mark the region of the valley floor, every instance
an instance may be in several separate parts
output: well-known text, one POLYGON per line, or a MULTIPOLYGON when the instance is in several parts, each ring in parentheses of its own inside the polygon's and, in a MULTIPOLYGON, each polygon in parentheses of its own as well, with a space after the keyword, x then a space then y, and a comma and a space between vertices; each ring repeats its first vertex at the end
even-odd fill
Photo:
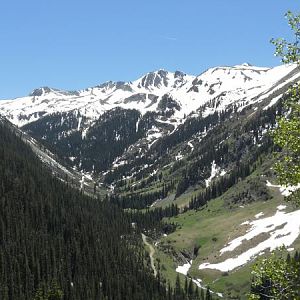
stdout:
POLYGON ((278 186, 267 184, 273 199, 243 205, 227 206, 222 197, 210 201, 206 207, 198 211, 192 210, 168 220, 178 224, 177 230, 169 235, 154 242, 156 265, 160 261, 161 271, 165 277, 175 283, 177 272, 179 272, 183 283, 185 276, 193 279, 197 286, 209 286, 212 291, 222 294, 225 299, 246 299, 250 289, 251 275, 251 267, 254 263, 254 259, 268 255, 269 251, 284 244, 288 247, 287 251, 293 252, 300 247, 299 235, 300 231, 300 210, 296 210, 291 204, 285 202, 278 186))

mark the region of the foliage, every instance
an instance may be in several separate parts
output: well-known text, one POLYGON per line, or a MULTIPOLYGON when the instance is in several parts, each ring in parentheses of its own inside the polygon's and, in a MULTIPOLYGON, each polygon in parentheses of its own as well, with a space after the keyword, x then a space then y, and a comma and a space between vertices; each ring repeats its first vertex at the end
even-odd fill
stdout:
POLYGON ((300 50, 299 46, 300 38, 300 14, 296 15, 294 14, 290 11, 288 11, 285 16, 287 18, 289 26, 290 26, 293 32, 295 37, 295 41, 291 42, 288 41, 282 38, 272 39, 271 38, 271 43, 275 45, 276 49, 275 52, 275 56, 277 56, 281 57, 282 62, 285 63, 293 63, 298 62, 299 64, 300 58, 300 50))
POLYGON ((38 289, 35 295, 34 300, 62 300, 63 298, 63 293, 56 282, 52 282, 51 286, 49 287, 45 286, 38 289))
MULTIPOLYGON (((283 259, 283 253, 282 248, 278 256, 273 252, 269 258, 262 259, 253 269, 252 273, 253 277, 251 294, 249 295, 249 299, 299 299, 300 295, 300 281, 299 272, 300 266, 298 256, 293 259, 283 259)), ((287 113, 278 120, 278 127, 273 133, 274 142, 283 149, 283 158, 276 163, 275 168, 277 172, 280 183, 286 185, 296 185, 300 183, 300 100, 300 84, 295 84, 289 90, 286 102, 287 113)), ((295 36, 295 42, 289 42, 283 39, 270 40, 276 47, 275 56, 282 56, 282 63, 297 63, 299 68, 300 58, 300 49, 299 45, 300 31, 300 14, 298 15, 288 12, 286 15, 289 24, 295 36)), ((294 193, 293 200, 299 204, 299 192, 294 193)))
POLYGON ((289 95, 286 105, 289 109, 288 116, 286 117, 281 117, 278 122, 278 128, 274 132, 274 142, 282 148, 284 152, 284 159, 281 161, 276 163, 275 169, 276 169, 280 183, 286 185, 297 185, 300 181, 300 106, 299 102, 300 98, 300 85, 298 84, 290 88, 289 95))
MULTIPOLYGON (((286 115, 278 119, 278 128, 273 133, 274 142, 283 149, 283 158, 275 164, 275 169, 277 172, 280 183, 284 185, 296 185, 300 183, 300 84, 297 83, 290 87, 285 105, 287 110, 286 115)), ((289 11, 286 15, 289 24, 294 34, 295 38, 295 42, 289 42, 284 39, 274 39, 270 41, 276 46, 275 56, 281 56, 283 63, 297 63, 299 68, 300 60, 300 49, 299 45, 300 33, 300 14, 296 15, 289 11)), ((294 193, 290 198, 299 205, 299 191, 294 193)))
POLYGON ((300 293, 300 281, 299 272, 300 264, 298 258, 295 256, 292 260, 288 255, 288 259, 284 259, 284 249, 282 249, 277 253, 273 252, 269 258, 261 259, 253 268, 252 274, 253 278, 251 290, 249 297, 250 300, 261 299, 299 299, 300 293))

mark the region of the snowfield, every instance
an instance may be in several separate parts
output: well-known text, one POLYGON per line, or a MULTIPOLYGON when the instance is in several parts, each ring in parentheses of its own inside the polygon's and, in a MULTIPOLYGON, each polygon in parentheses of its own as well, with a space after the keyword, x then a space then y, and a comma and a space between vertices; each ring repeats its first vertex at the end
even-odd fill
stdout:
MULTIPOLYGON (((224 248, 220 250, 220 255, 226 252, 231 252, 241 246, 244 241, 249 241, 262 234, 268 234, 267 238, 252 248, 234 257, 226 259, 225 261, 218 263, 212 264, 208 262, 200 265, 198 269, 215 269, 224 272, 230 271, 244 265, 255 258, 268 249, 271 251, 283 245, 287 247, 291 246, 300 234, 300 210, 288 213, 285 212, 286 206, 281 204, 277 209, 276 213, 272 216, 242 223, 241 225, 245 226, 246 225, 250 227, 247 231, 245 235, 239 237, 229 242, 224 248)), ((262 212, 254 216, 257 218, 262 216, 262 212)))
MULTIPOLYGON (((78 119, 78 130, 84 130, 82 120, 83 115, 87 118, 86 127, 105 112, 118 107, 125 109, 136 109, 143 115, 148 112, 159 111, 159 104, 165 94, 174 100, 177 105, 172 116, 172 124, 176 127, 189 116, 199 115, 198 108, 203 107, 202 116, 204 117, 217 111, 222 111, 235 103, 241 104, 239 109, 251 104, 258 103, 278 92, 280 96, 291 83, 300 79, 300 74, 296 64, 284 65, 273 68, 264 68, 252 66, 248 64, 211 68, 196 77, 177 71, 173 73, 163 70, 148 73, 142 77, 132 82, 114 82, 110 81, 97 86, 74 92, 65 91, 46 87, 35 90, 28 96, 10 100, 0 101, 0 112, 16 125, 21 126, 33 122, 50 114, 65 112, 76 112, 78 119)), ((272 102, 265 105, 273 105, 279 98, 278 94, 272 102)), ((169 119, 164 122, 169 123, 169 119)))
POLYGON ((181 266, 179 266, 176 268, 176 272, 180 273, 184 275, 188 275, 187 274, 192 264, 192 259, 191 261, 181 266))

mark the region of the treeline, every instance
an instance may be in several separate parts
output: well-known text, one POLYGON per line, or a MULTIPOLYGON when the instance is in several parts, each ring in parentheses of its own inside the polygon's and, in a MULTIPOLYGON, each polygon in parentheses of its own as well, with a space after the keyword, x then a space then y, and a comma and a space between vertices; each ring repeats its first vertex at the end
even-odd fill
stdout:
MULTIPOLYGON (((58 113, 46 116, 36 121, 26 125, 22 128, 62 158, 64 158, 70 165, 75 166, 81 170, 92 172, 99 172, 109 167, 116 157, 120 156, 128 146, 134 143, 143 136, 145 130, 140 124, 137 128, 138 121, 141 117, 140 113, 136 110, 128 110, 117 108, 104 113, 91 127, 87 132, 83 132, 83 125, 87 125, 87 121, 86 117, 72 113, 58 113)), ((147 126, 147 122, 143 122, 144 125, 147 126)))
POLYGON ((142 179, 140 180, 142 181, 138 182, 133 179, 122 179, 116 182, 114 186, 118 189, 123 192, 133 192, 146 188, 154 182, 162 182, 163 175, 160 171, 160 173, 150 175, 150 176, 144 179, 142 178, 136 178, 136 180, 142 179))
POLYGON ((183 293, 183 291, 187 298, 187 299, 191 300, 195 299, 208 300, 213 300, 213 299, 209 286, 206 290, 199 288, 193 284, 192 279, 189 279, 185 276, 184 289, 181 288, 182 284, 180 281, 180 278, 178 274, 177 274, 175 286, 174 291, 177 296, 178 294, 178 297, 182 297, 183 293))
POLYGON ((212 161, 226 169, 232 169, 237 162, 247 167, 249 159, 253 162, 252 153, 257 152, 256 148, 261 147, 265 148, 265 142, 267 142, 266 148, 270 146, 268 138, 263 137, 266 130, 273 127, 276 122, 276 116, 282 113, 282 103, 280 100, 276 105, 271 107, 266 110, 259 110, 253 113, 252 106, 245 107, 241 112, 237 111, 238 107, 233 107, 223 112, 217 112, 204 118, 200 117, 187 119, 184 124, 180 125, 173 133, 157 141, 146 155, 141 158, 135 159, 127 164, 116 169, 108 173, 105 179, 107 183, 117 182, 116 186, 122 191, 134 192, 146 186, 153 185, 159 182, 169 183, 170 179, 177 182, 177 190, 175 189, 176 197, 180 196, 189 186, 203 183, 210 175, 212 161), (195 147, 192 153, 187 156, 185 161, 176 161, 174 164, 174 157, 170 156, 173 148, 183 142, 195 137, 198 133, 204 137, 194 143, 195 147), (150 172, 158 169, 163 165, 168 164, 172 164, 169 169, 169 176, 164 176, 163 180, 154 176, 149 176, 150 172), (131 186, 132 180, 122 180, 123 177, 130 176, 133 172, 135 181, 140 180, 142 181, 135 186, 131 186), (140 171, 140 167, 146 164, 152 166, 140 171), (178 176, 178 170, 182 173, 178 176), (251 118, 246 118, 251 114, 251 118))
POLYGON ((126 213, 130 216, 131 221, 136 224, 136 228, 141 232, 148 231, 155 234, 161 234, 163 233, 168 234, 172 232, 176 229, 176 224, 166 222, 162 222, 164 218, 170 218, 175 216, 179 214, 180 210, 176 204, 172 204, 164 208, 148 209, 144 211, 136 210, 131 210, 126 213))
POLYGON ((160 156, 161 155, 171 148, 182 142, 186 141, 190 138, 195 134, 208 131, 209 130, 218 124, 222 123, 225 120, 231 115, 233 111, 231 108, 227 110, 222 112, 216 112, 205 117, 200 116, 196 118, 189 118, 181 125, 171 134, 158 141, 152 151, 158 152, 160 156))
MULTIPOLYGON (((231 108, 223 112, 216 112, 203 118, 202 116, 195 118, 189 118, 171 134, 159 139, 143 157, 139 158, 134 158, 125 165, 123 165, 108 173, 105 177, 105 182, 110 183, 114 181, 120 180, 124 177, 130 176, 134 172, 136 172, 135 179, 138 180, 149 175, 150 168, 139 171, 141 166, 146 165, 158 165, 163 162, 166 162, 168 151, 180 143, 188 140, 195 134, 207 131, 211 129, 218 124, 222 123, 225 120, 231 115, 233 111, 231 108)), ((140 123, 143 124, 145 119, 151 119, 151 124, 155 123, 154 117, 157 114, 151 113, 144 116, 140 123)), ((146 128, 144 124, 143 128, 146 128)))
POLYGON ((171 190, 172 191, 175 187, 175 181, 173 181, 169 184, 163 184, 163 186, 153 191, 143 192, 137 191, 139 192, 133 193, 134 192, 121 195, 115 194, 110 196, 110 201, 117 204, 120 207, 124 209, 144 209, 151 206, 154 202, 159 201, 165 198, 171 190))
MULTIPOLYGON (((149 156, 134 162, 139 163, 144 159, 147 164, 151 164, 151 159, 156 159, 158 146, 164 154, 148 170, 159 169, 160 165, 168 163, 168 152, 171 147, 192 136, 199 130, 207 133, 200 142, 196 143, 193 152, 183 161, 174 162, 165 176, 160 173, 147 177, 147 170, 137 173, 134 179, 146 177, 137 183, 133 179, 116 181, 117 193, 124 193, 119 199, 120 207, 139 209, 148 207, 155 201, 165 197, 174 191, 177 198, 190 187, 197 184, 203 187, 202 191, 190 200, 189 209, 198 208, 202 206, 208 201, 221 195, 238 182, 251 174, 262 161, 265 154, 270 153, 275 149, 271 138, 264 132, 276 125, 276 116, 282 113, 282 102, 279 101, 276 105, 265 110, 259 110, 254 113, 251 106, 245 108, 239 113, 236 108, 220 113, 215 113, 205 118, 195 118, 189 119, 172 134, 158 141, 150 152, 149 156), (210 177, 213 160, 218 167, 228 170, 226 175, 211 182, 209 187, 205 188, 205 179, 210 177), (154 192, 143 192, 143 188, 153 187, 154 192), (230 118, 227 117, 234 111, 234 115, 230 118), (252 114, 251 118, 246 117, 252 114)), ((109 180, 115 180, 119 173, 110 172, 109 180)), ((128 164, 125 169, 130 169, 133 165, 128 164)))
POLYGON ((192 197, 188 206, 184 209, 197 209, 205 205, 209 201, 220 196, 241 180, 245 179, 248 176, 263 162, 262 157, 265 151, 269 152, 271 149, 265 143, 263 147, 258 148, 258 154, 253 156, 253 160, 250 160, 241 164, 237 163, 235 167, 230 171, 230 173, 218 178, 210 183, 210 185, 201 191, 195 196, 192 197))
POLYGON ((147 257, 139 234, 135 233, 132 223, 132 216, 123 212, 119 207, 109 202, 90 198, 77 191, 73 190, 51 176, 51 174, 38 160, 27 145, 14 135, 6 125, 0 125, 0 299, 7 300, 22 300, 33 299, 38 300, 73 299, 121 300, 160 299, 180 300, 189 299, 202 299, 189 297, 181 287, 176 289, 169 288, 159 277, 155 279, 146 263, 147 257))
MULTIPOLYGON (((190 186, 201 183, 204 185, 204 181, 211 175, 211 165, 213 161, 220 167, 227 168, 229 172, 224 176, 219 178, 217 182, 212 182, 209 188, 202 192, 190 202, 192 207, 198 207, 210 199, 217 197, 226 191, 240 180, 251 174, 261 162, 263 155, 273 152, 275 148, 269 135, 263 135, 264 130, 274 127, 276 122, 276 116, 281 109, 281 102, 276 107, 272 107, 267 110, 257 112, 257 114, 245 122, 236 120, 234 125, 232 119, 214 129, 204 138, 199 146, 192 154, 189 158, 189 162, 182 172, 181 178, 177 185, 176 198, 180 195, 190 186), (230 130, 233 132, 229 135, 230 130)), ((246 114, 242 110, 241 115, 246 114)))
MULTIPOLYGON (((126 149, 140 139, 145 136, 146 131, 152 128, 155 124, 155 119, 159 114, 153 112, 149 112, 142 116, 139 111, 132 109, 123 109, 118 107, 104 113, 85 132, 83 127, 87 126, 90 121, 79 113, 70 112, 66 113, 57 113, 45 116, 36 121, 21 127, 28 133, 53 152, 57 154, 68 163, 72 167, 76 166, 80 170, 98 173, 110 167, 112 163, 117 157, 121 156, 126 149)), ((108 173, 106 183, 112 182, 110 173, 108 173)))

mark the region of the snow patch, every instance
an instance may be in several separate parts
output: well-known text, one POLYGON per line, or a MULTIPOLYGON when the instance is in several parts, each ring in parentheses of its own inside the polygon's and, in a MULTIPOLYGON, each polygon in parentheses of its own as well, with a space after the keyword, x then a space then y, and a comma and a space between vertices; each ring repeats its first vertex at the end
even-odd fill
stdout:
POLYGON ((83 190, 84 186, 84 182, 85 178, 83 174, 82 175, 80 182, 80 189, 83 190))
POLYGON ((291 245, 296 240, 300 233, 300 210, 289 213, 284 213, 285 206, 281 205, 276 208, 278 209, 274 215, 270 217, 263 218, 249 222, 249 221, 242 223, 242 225, 250 225, 250 228, 245 235, 239 237, 229 242, 227 246, 220 250, 221 255, 226 252, 231 252, 242 244, 243 241, 248 240, 248 241, 264 233, 269 235, 266 239, 254 247, 233 258, 229 258, 222 262, 214 264, 209 263, 204 263, 199 266, 199 269, 214 269, 225 272, 230 271, 245 264, 253 259, 261 253, 268 249, 271 251, 283 245, 287 247, 291 245))
POLYGON ((255 215, 256 220, 257 219, 264 215, 264 214, 265 213, 261 212, 255 215))
POLYGON ((176 162, 177 161, 182 160, 184 156, 180 153, 182 152, 179 152, 175 157, 176 162))
POLYGON ((187 143, 190 148, 191 148, 191 152, 193 152, 194 148, 194 146, 191 142, 190 140, 188 143, 187 143))
POLYGON ((225 170, 221 170, 220 175, 221 176, 227 175, 226 174, 227 172, 225 170))
POLYGON ((193 282, 200 288, 204 289, 204 287, 202 285, 202 280, 200 279, 192 279, 193 282))
POLYGON ((275 185, 271 183, 267 179, 266 186, 271 187, 279 188, 279 190, 283 196, 287 197, 289 196, 295 191, 299 189, 300 189, 300 183, 296 186, 287 186, 279 185, 275 185))
POLYGON ((278 207, 277 205, 277 210, 282 211, 280 210, 285 210, 286 209, 286 205, 279 205, 278 207))
POLYGON ((138 132, 138 127, 140 122, 140 118, 139 117, 136 123, 136 132, 138 132))
POLYGON ((77 131, 79 131, 81 126, 82 118, 83 117, 79 117, 78 122, 77 131))
POLYGON ((86 128, 82 131, 82 139, 85 139, 88 131, 90 129, 88 127, 86 128))
POLYGON ((218 168, 215 162, 215 160, 214 160, 211 165, 211 174, 209 178, 205 180, 206 187, 209 187, 210 183, 211 183, 212 179, 216 177, 220 169, 219 166, 218 168))
MULTIPOLYGON (((196 286, 204 290, 208 289, 202 284, 202 280, 198 278, 196 279, 192 279, 192 282, 196 284, 196 286)), ((210 290, 211 293, 216 295, 221 298, 223 298, 223 294, 218 292, 214 292, 210 290)))
POLYGON ((158 129, 157 128, 153 130, 152 129, 149 133, 147 137, 148 143, 149 141, 148 148, 149 150, 153 144, 161 137, 162 137, 163 133, 158 129))
POLYGON ((192 259, 191 261, 181 266, 179 266, 176 268, 176 272, 180 273, 184 275, 188 275, 187 274, 192 264, 192 259))
POLYGON ((280 95, 278 96, 273 98, 268 105, 263 108, 263 110, 267 110, 268 109, 277 103, 280 98, 282 98, 282 95, 280 95))

